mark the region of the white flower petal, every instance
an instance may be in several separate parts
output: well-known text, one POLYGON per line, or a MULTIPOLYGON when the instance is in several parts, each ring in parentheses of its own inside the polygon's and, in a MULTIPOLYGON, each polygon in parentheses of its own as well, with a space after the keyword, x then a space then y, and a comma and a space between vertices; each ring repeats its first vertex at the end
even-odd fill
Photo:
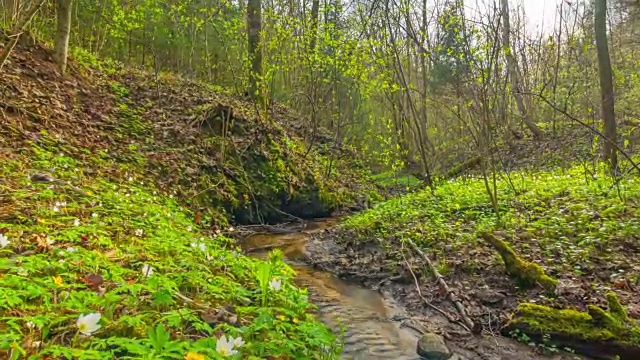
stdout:
POLYGON ((3 234, 0 234, 0 247, 4 248, 4 247, 8 246, 10 242, 7 236, 3 234))
POLYGON ((244 345, 245 343, 241 336, 238 337, 234 339, 234 344, 236 348, 238 348, 244 345))

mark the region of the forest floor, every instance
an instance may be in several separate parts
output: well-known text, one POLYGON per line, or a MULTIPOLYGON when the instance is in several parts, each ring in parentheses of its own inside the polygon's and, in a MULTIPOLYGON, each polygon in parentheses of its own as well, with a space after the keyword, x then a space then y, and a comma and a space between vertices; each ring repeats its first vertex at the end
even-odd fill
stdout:
MULTIPOLYGON (((432 305, 442 310, 452 319, 460 319, 459 314, 432 275, 425 262, 412 248, 408 240, 416 244, 433 263, 434 267, 460 300, 471 320, 482 324, 485 335, 503 334, 531 344, 542 353, 555 353, 562 349, 587 354, 596 358, 614 358, 606 349, 609 340, 631 341, 637 352, 639 335, 636 321, 640 320, 640 261, 639 257, 640 223, 640 179, 631 177, 615 182, 605 175, 601 166, 584 165, 564 170, 541 172, 513 172, 497 178, 499 217, 494 211, 481 178, 454 179, 441 184, 434 190, 422 190, 376 205, 371 209, 346 218, 341 224, 313 237, 307 246, 311 263, 320 268, 391 294, 428 328, 444 334, 453 343, 482 354, 493 351, 479 349, 477 342, 469 342, 468 332, 458 325, 445 321, 434 325, 433 318, 444 318, 432 305), (542 339, 506 328, 521 303, 593 312, 593 306, 605 309, 609 307, 606 294, 615 293, 629 314, 618 334, 615 329, 605 330, 600 337, 583 334, 587 341, 575 342, 577 329, 549 326, 542 339), (523 285, 506 274, 504 262, 494 248, 481 235, 490 232, 506 242, 522 260, 538 265, 559 283, 550 291, 537 283, 523 285), (416 288, 416 280, 420 285, 421 297, 416 288)), ((637 353, 620 353, 621 359, 634 359, 637 353)), ((544 318, 543 308, 536 308, 544 318)))
POLYGON ((224 351, 238 351, 243 358, 297 359, 302 358, 327 358, 337 351, 336 338, 315 316, 307 295, 291 281, 294 272, 277 256, 267 261, 246 257, 229 236, 234 222, 279 221, 289 212, 307 216, 321 216, 342 208, 357 206, 362 197, 375 196, 352 154, 330 145, 321 131, 305 141, 296 126, 297 114, 275 104, 268 115, 260 114, 245 100, 204 84, 164 74, 147 74, 78 53, 69 61, 70 73, 63 77, 57 72, 48 49, 32 44, 15 49, 2 71, 0 89, 0 358, 15 359, 36 355, 40 358, 111 359, 115 357, 200 359, 219 358, 224 351), (334 176, 325 177, 331 147, 334 176), (225 343, 221 335, 243 339, 225 343), (221 131, 225 119, 228 132, 221 131))

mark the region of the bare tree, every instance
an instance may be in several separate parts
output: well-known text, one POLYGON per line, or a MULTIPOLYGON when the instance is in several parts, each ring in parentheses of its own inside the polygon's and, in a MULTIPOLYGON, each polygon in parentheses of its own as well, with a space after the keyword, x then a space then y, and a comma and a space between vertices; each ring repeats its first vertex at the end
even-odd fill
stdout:
POLYGON ((248 51, 251 61, 250 84, 250 88, 249 95, 254 99, 262 101, 263 97, 259 88, 259 80, 262 75, 262 53, 260 41, 260 34, 262 26, 261 11, 261 0, 249 0, 247 4, 247 17, 248 51))
POLYGON ((611 64, 608 43, 606 25, 607 27, 606 18, 607 0, 594 0, 594 29, 598 61, 599 77, 602 107, 602 115, 604 123, 604 135, 610 141, 604 141, 603 149, 605 158, 609 161, 610 166, 613 172, 617 169, 617 155, 616 150, 612 143, 616 141, 616 125, 614 107, 614 93, 611 64))
POLYGON ((518 64, 511 45, 510 38, 510 17, 509 13, 508 0, 501 0, 503 23, 503 35, 502 39, 504 52, 506 58, 510 81, 512 86, 511 90, 517 105, 519 111, 525 124, 533 134, 535 138, 542 138, 544 135, 543 131, 529 118, 521 92, 521 82, 518 64))
POLYGON ((57 28, 55 42, 55 47, 53 57, 59 68, 62 75, 65 74, 67 65, 68 49, 71 21, 72 0, 57 0, 57 28))
POLYGON ((4 51, 0 55, 0 70, 1 70, 9 56, 11 52, 14 48, 18 42, 19 38, 22 34, 23 30, 31 21, 35 15, 38 10, 42 7, 46 0, 39 0, 31 5, 31 7, 25 12, 24 16, 20 17, 19 19, 13 28, 11 33, 9 36, 10 40, 9 44, 5 47, 4 51))

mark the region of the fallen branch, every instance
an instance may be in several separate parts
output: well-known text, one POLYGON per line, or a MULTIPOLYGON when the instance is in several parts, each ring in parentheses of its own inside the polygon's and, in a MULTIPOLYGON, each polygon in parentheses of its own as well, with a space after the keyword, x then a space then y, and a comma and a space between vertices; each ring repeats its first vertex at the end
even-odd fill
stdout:
POLYGON ((467 329, 476 335, 482 331, 482 327, 480 323, 474 323, 466 313, 465 308, 448 286, 441 275, 433 265, 429 258, 417 247, 413 241, 409 239, 405 239, 411 246, 416 253, 424 260, 431 271, 441 289, 446 293, 446 297, 453 303, 467 329))
POLYGON ((87 197, 91 196, 89 194, 68 182, 61 180, 53 178, 50 174, 44 173, 34 173, 30 178, 32 182, 43 183, 47 183, 63 187, 67 186, 74 192, 82 196, 87 197))
MULTIPOLYGON (((404 260, 406 265, 414 280, 415 285, 419 296, 423 301, 425 305, 436 311, 445 317, 449 322, 458 324, 466 330, 470 332, 470 328, 460 322, 452 316, 443 310, 434 305, 426 299, 423 295, 421 291, 419 282, 417 278, 405 256, 403 251, 401 251, 404 260)), ((430 263, 429 265, 432 269, 433 268, 430 263)))

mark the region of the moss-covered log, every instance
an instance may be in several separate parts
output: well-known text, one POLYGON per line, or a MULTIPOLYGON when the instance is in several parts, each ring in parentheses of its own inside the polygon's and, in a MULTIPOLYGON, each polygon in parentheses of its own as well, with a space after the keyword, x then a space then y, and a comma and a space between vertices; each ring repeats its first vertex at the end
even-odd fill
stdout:
POLYGON ((488 233, 484 233, 480 236, 495 248, 502 258, 505 264, 507 274, 517 281, 520 286, 531 287, 538 284, 548 291, 553 292, 558 281, 548 276, 540 266, 534 263, 528 262, 518 257, 514 250, 509 247, 507 243, 488 233))
POLYGON ((595 306, 589 306, 587 312, 578 311, 569 309, 555 309, 535 304, 525 303, 519 305, 514 317, 510 321, 501 331, 504 336, 512 336, 515 330, 526 334, 533 339, 539 341, 545 336, 554 344, 562 348, 567 347, 573 349, 576 353, 599 359, 615 359, 617 355, 620 360, 635 360, 640 359, 640 327, 629 319, 623 320, 619 317, 619 309, 624 310, 614 294, 608 294, 609 312, 595 306))
POLYGON ((444 178, 447 179, 455 177, 461 174, 466 171, 474 168, 480 164, 481 158, 480 156, 476 156, 453 167, 445 173, 444 178))

